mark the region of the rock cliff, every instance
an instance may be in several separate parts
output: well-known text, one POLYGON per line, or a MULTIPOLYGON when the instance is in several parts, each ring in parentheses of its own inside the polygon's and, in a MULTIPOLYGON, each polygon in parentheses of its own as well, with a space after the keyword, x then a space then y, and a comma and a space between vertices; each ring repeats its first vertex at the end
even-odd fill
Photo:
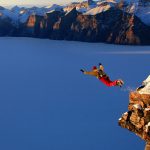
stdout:
POLYGON ((15 33, 14 32, 16 28, 11 24, 11 20, 8 18, 1 18, 0 16, 0 36, 13 36, 11 35, 15 33))
POLYGON ((72 40, 76 41, 95 42, 102 42, 119 44, 142 45, 149 45, 150 43, 150 27, 142 23, 138 17, 132 15, 127 13, 123 13, 121 10, 112 8, 107 11, 100 13, 96 15, 84 15, 80 13, 74 8, 71 11, 66 14, 62 12, 56 11, 46 14, 44 17, 35 15, 30 16, 26 23, 18 28, 20 29, 18 30, 22 31, 22 33, 18 32, 22 35, 24 35, 43 38, 47 38, 59 40, 72 40))
POLYGON ((121 127, 125 128, 134 133, 138 136, 145 141, 146 141, 147 145, 146 144, 145 150, 150 150, 150 95, 149 93, 145 94, 140 94, 140 90, 145 89, 145 91, 146 93, 149 86, 149 82, 146 83, 146 85, 144 85, 145 81, 148 81, 146 80, 150 79, 150 75, 143 83, 143 85, 137 90, 139 91, 130 92, 129 96, 129 100, 128 111, 123 114, 119 120, 119 122, 118 122, 121 127))
POLYGON ((91 5, 86 2, 86 3, 76 3, 68 6, 67 9, 60 10, 54 9, 55 10, 45 11, 48 9, 34 7, 28 10, 28 9, 21 8, 15 7, 10 11, 4 8, 0 8, 0 36, 23 36, 41 38, 46 38, 58 40, 68 40, 90 42, 101 42, 118 44, 139 45, 150 45, 150 28, 149 24, 145 24, 141 19, 141 18, 134 13, 129 11, 125 11, 126 9, 118 7, 116 4, 107 2, 97 3, 90 0, 89 2, 91 5), (16 18, 16 13, 21 14, 16 18), (88 4, 86 7, 84 4, 88 4), (82 10, 86 10, 85 12, 82 10))

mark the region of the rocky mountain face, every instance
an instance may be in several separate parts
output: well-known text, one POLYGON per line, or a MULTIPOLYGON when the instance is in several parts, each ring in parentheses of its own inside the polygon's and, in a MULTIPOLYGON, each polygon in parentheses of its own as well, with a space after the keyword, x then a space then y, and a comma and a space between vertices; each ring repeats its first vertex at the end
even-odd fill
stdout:
MULTIPOLYGON (((48 7, 39 9, 40 8, 35 7, 28 9, 23 8, 15 7, 9 12, 10 10, 0 9, 0 36, 22 36, 42 38, 46 38, 58 40, 69 40, 89 42, 102 42, 119 44, 142 45, 150 45, 150 25, 146 24, 138 17, 134 14, 129 12, 124 11, 125 9, 118 6, 114 1, 110 2, 106 1, 102 2, 94 2, 89 0, 88 3, 84 2, 80 3, 74 3, 70 5, 65 7, 54 5, 52 7, 48 7), (6 17, 3 15, 6 14, 6 17), (13 16, 13 18, 10 17, 13 16)), ((125 4, 123 7, 127 7, 125 4)))
POLYGON ((8 18, 1 18, 0 16, 0 36, 10 36, 14 35, 14 32, 16 28, 14 28, 16 27, 12 25, 14 24, 12 24, 10 19, 8 18))
POLYGON ((145 6, 149 5, 150 7, 150 0, 139 0, 139 5, 145 6))
POLYGON ((129 100, 128 111, 122 115, 122 116, 119 120, 119 125, 124 128, 129 129, 127 130, 131 131, 137 135, 147 143, 145 150, 150 150, 150 94, 141 94, 138 92, 131 92, 129 98, 129 100))
POLYGON ((107 11, 94 15, 85 15, 79 12, 74 8, 70 12, 66 14, 62 12, 58 11, 50 12, 52 13, 47 13, 44 17, 35 15, 30 16, 26 23, 22 25, 20 32, 22 29, 22 35, 29 35, 34 37, 38 37, 54 39, 59 40, 70 40, 90 42, 103 42, 119 44, 147 45, 150 44, 150 26, 145 25, 143 22, 141 22, 139 18, 133 15, 124 12, 118 9, 116 9, 112 8, 107 11))

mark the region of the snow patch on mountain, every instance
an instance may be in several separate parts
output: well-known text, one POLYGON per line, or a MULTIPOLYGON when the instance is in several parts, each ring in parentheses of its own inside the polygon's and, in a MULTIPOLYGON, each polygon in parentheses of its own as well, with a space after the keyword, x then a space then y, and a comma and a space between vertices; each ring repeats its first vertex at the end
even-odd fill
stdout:
POLYGON ((92 9, 91 9, 85 13, 83 14, 88 15, 96 15, 97 14, 108 10, 112 7, 114 7, 114 3, 108 2, 100 2, 102 3, 98 3, 100 4, 96 7, 92 9))
POLYGON ((115 4, 118 3, 114 0, 107 0, 103 1, 99 1, 95 4, 100 5, 104 3, 110 3, 111 5, 111 3, 115 4))
POLYGON ((134 2, 130 3, 125 7, 127 8, 123 8, 123 12, 124 11, 131 14, 135 15, 141 19, 141 21, 147 25, 150 25, 150 5, 146 5, 146 6, 139 4, 139 2, 135 2, 133 3, 134 2))
POLYGON ((61 11, 63 8, 63 6, 55 4, 54 4, 50 6, 47 6, 45 7, 46 11, 61 11))
POLYGON ((37 15, 44 16, 47 12, 54 11, 61 11, 63 7, 59 5, 53 4, 55 5, 44 7, 35 7, 27 8, 15 6, 13 8, 9 9, 3 8, 5 7, 0 7, 0 16, 4 18, 6 17, 11 18, 13 23, 16 24, 18 24, 18 22, 25 23, 30 15, 34 14, 37 15))
MULTIPOLYGON (((69 4, 64 6, 55 4, 49 6, 41 7, 37 7, 27 8, 15 6, 14 7, 10 9, 6 9, 6 8, 0 6, 0 17, 5 18, 5 17, 9 17, 12 21, 13 23, 17 24, 21 22, 21 23, 25 23, 30 15, 34 15, 32 14, 43 16, 47 13, 49 13, 53 11, 63 11, 67 14, 68 13, 74 8, 76 8, 77 11, 85 15, 95 15, 108 10, 113 7, 115 8, 119 1, 117 0, 106 0, 102 1, 100 0, 98 1, 93 1, 93 3, 89 4, 88 1, 78 2, 69 4)), ((135 1, 125 1, 126 5, 122 8, 123 11, 133 14, 139 17, 144 24, 150 25, 150 5, 146 4, 146 5, 138 3, 138 0, 133 0, 135 1)))
POLYGON ((137 12, 139 5, 138 7, 138 3, 134 3, 127 6, 127 12, 133 14, 137 12))

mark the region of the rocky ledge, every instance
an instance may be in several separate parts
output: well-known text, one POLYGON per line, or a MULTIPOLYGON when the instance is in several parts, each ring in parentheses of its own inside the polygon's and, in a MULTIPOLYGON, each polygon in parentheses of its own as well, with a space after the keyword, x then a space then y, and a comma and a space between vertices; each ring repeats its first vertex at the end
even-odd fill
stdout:
POLYGON ((138 92, 131 92, 129 96, 129 99, 128 112, 125 112, 119 120, 119 125, 124 128, 126 128, 131 131, 133 132, 141 138, 147 142, 150 142, 150 94, 141 94, 138 92))
POLYGON ((119 120, 119 122, 118 122, 121 127, 125 128, 134 133, 138 136, 145 141, 146 141, 146 145, 145 150, 150 150, 150 75, 149 75, 146 80, 143 81, 141 86, 135 91, 134 92, 130 92, 129 96, 129 100, 128 111, 123 114, 119 120))

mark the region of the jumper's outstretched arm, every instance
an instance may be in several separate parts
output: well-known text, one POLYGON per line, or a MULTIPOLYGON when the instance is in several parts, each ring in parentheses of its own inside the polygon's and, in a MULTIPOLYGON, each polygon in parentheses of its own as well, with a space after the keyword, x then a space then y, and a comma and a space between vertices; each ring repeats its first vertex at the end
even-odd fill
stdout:
POLYGON ((95 71, 86 71, 82 69, 80 71, 84 73, 85 75, 89 75, 96 76, 99 74, 95 71))

